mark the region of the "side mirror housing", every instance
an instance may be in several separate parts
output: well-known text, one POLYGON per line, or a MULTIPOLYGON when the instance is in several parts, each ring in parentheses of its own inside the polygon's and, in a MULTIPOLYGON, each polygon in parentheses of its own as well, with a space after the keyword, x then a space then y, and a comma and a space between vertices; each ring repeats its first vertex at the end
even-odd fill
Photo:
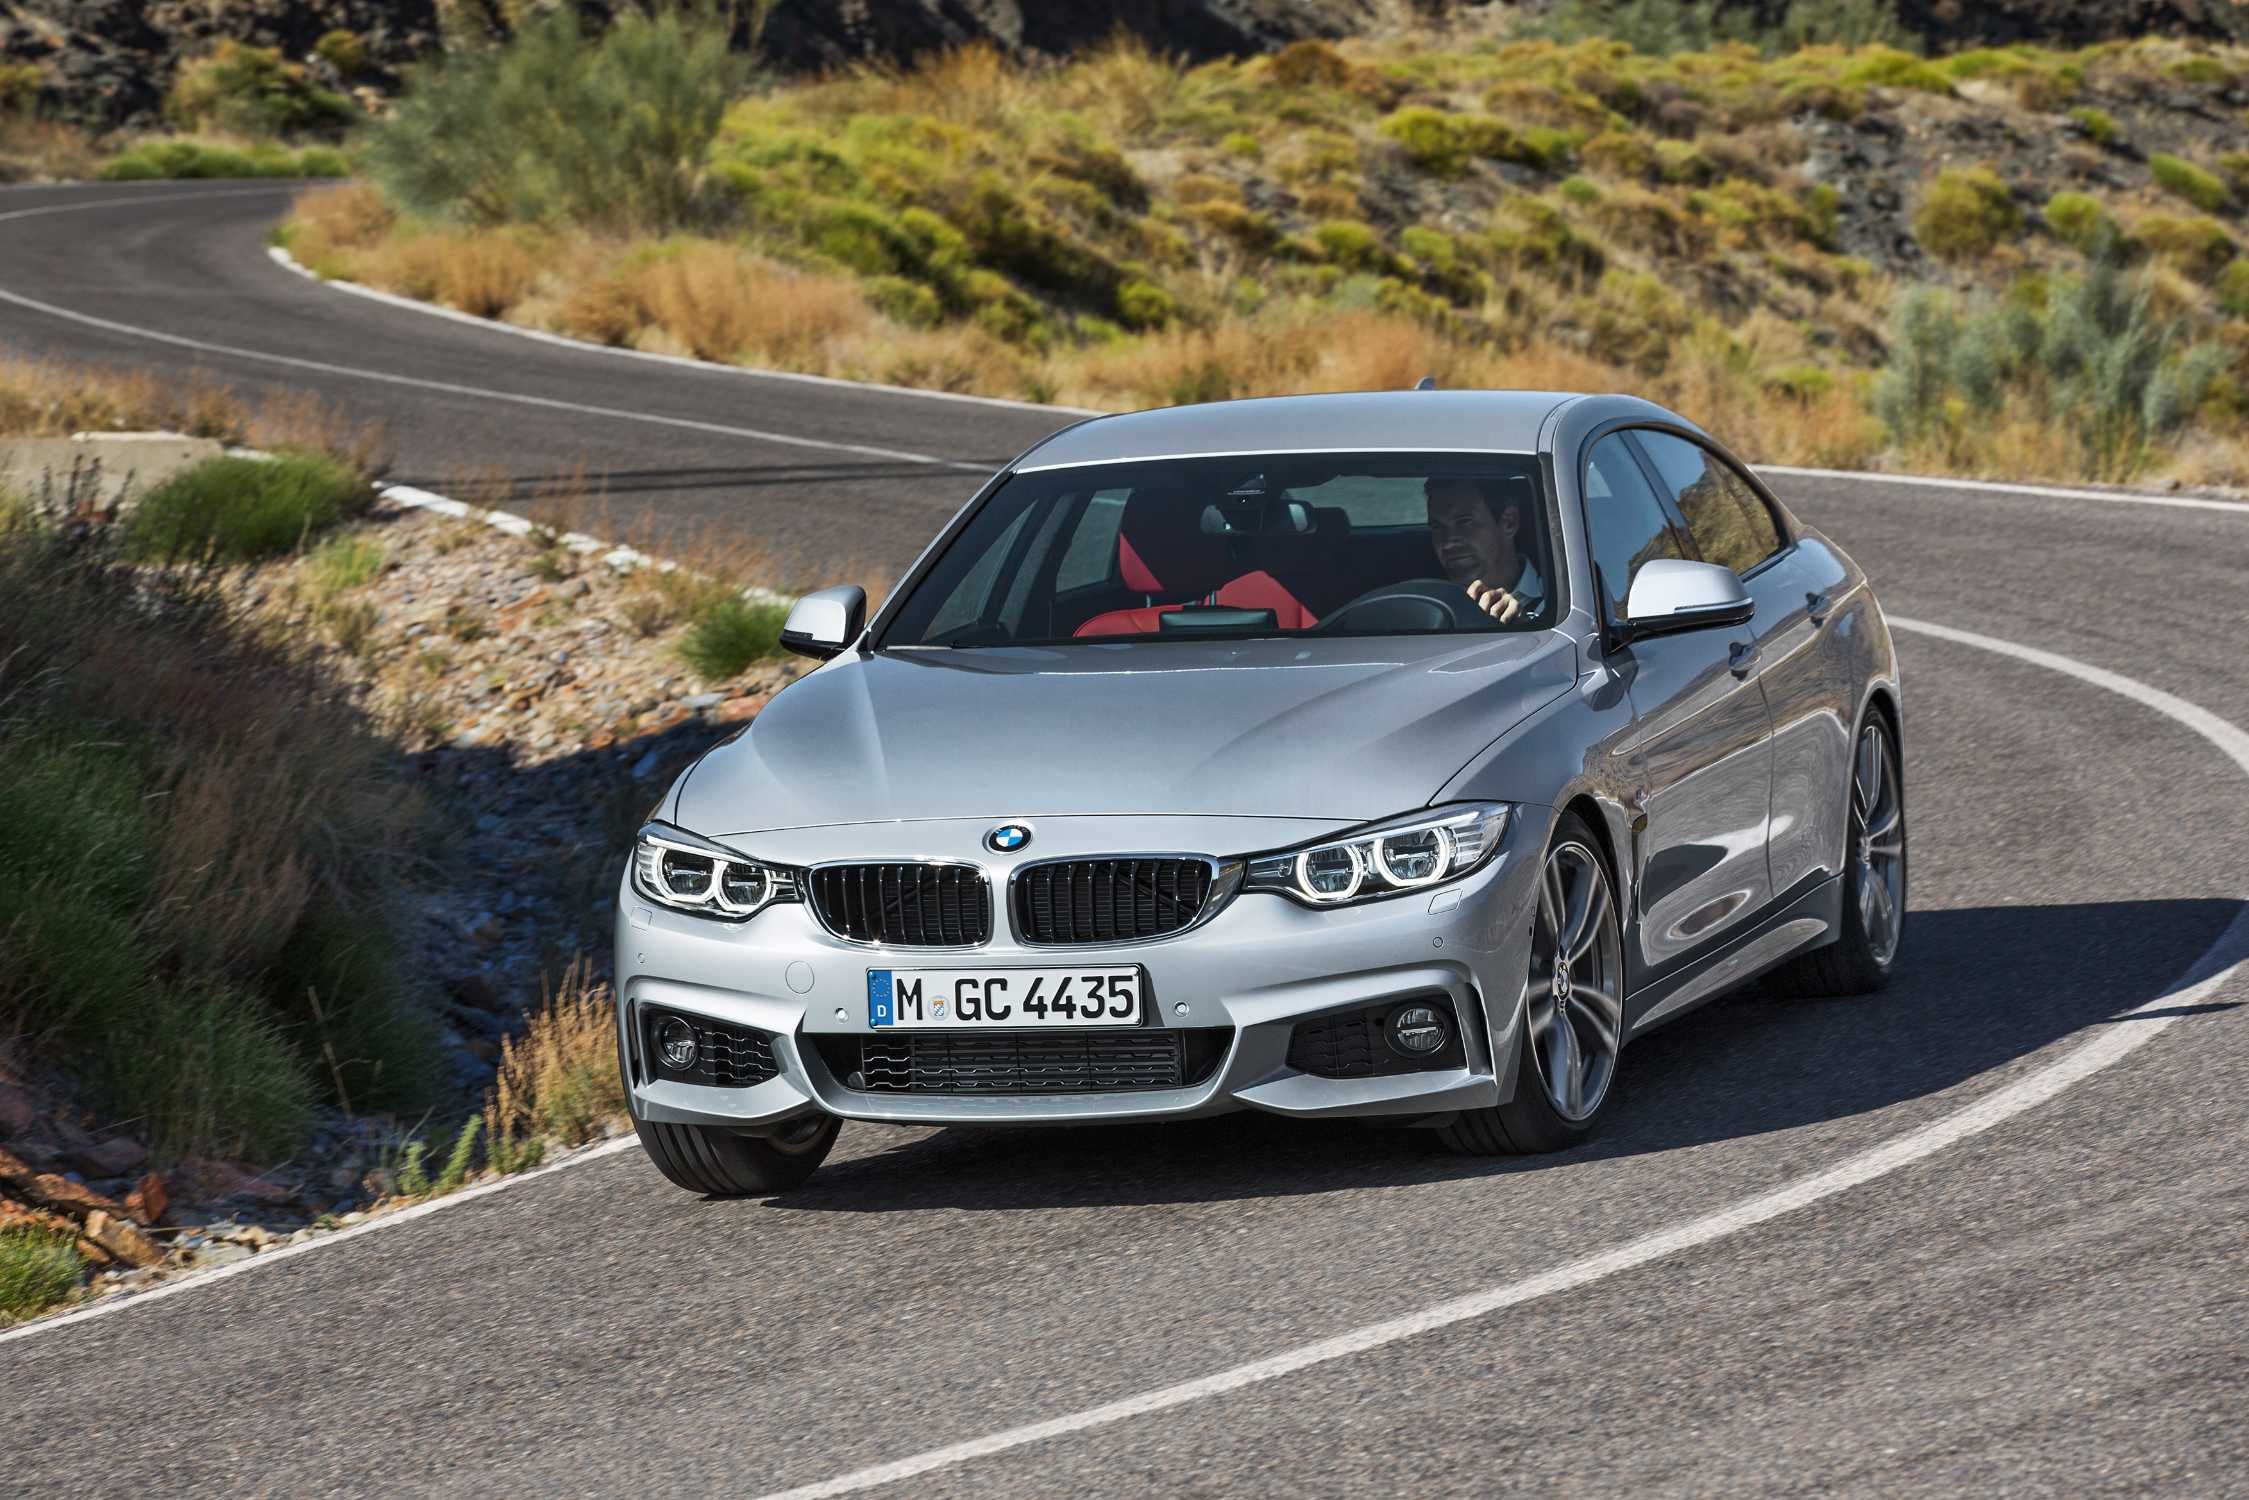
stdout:
POLYGON ((779 638, 783 648, 818 660, 836 656, 864 631, 866 600, 865 590, 855 584, 821 590, 801 597, 790 610, 779 638))
POLYGON ((1677 559, 1653 559, 1643 564, 1633 577, 1626 605, 1625 633, 1627 640, 1712 627, 1742 625, 1751 619, 1755 606, 1737 574, 1722 565, 1677 559))

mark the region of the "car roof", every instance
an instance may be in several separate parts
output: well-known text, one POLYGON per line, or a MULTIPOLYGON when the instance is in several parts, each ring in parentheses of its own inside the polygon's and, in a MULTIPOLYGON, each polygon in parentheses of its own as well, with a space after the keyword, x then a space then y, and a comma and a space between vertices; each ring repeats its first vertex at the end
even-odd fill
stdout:
POLYGON ((1022 457, 1015 469, 1024 472, 1098 463, 1229 454, 1341 451, 1436 451, 1529 453, 1537 451, 1540 430, 1557 407, 1581 397, 1573 393, 1502 390, 1412 390, 1270 397, 1174 407, 1091 419, 1058 432, 1022 457))

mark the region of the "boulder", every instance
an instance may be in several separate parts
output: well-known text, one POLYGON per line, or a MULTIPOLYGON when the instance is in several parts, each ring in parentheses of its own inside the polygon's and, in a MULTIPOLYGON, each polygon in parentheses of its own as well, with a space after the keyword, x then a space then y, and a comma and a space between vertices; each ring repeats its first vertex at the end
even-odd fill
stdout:
POLYGON ((83 1230, 84 1238, 98 1246, 115 1260, 136 1267, 145 1267, 162 1263, 164 1250, 129 1221, 97 1209, 87 1216, 83 1230))

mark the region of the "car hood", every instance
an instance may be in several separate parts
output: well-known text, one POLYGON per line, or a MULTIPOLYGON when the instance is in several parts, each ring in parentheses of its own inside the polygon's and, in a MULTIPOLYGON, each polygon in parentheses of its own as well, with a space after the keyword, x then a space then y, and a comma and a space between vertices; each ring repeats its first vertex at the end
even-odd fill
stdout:
POLYGON ((673 816, 681 826, 716 837, 828 824, 961 817, 1184 814, 1364 821, 1424 805, 1464 763, 1575 680, 1575 649, 1566 637, 1539 634, 1096 644, 1032 647, 887 651, 839 658, 780 692, 744 733, 701 759, 678 788, 673 816))

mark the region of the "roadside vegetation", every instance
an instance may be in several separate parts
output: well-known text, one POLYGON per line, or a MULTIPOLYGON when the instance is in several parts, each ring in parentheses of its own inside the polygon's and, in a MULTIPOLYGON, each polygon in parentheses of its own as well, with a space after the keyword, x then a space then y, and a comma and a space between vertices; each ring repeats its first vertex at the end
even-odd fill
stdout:
POLYGON ((1559 6, 1531 36, 1443 48, 1420 40, 1295 45, 1267 58, 1185 67, 1122 44, 1065 64, 1025 67, 972 47, 906 72, 868 68, 794 85, 747 79, 710 30, 678 14, 625 16, 593 37, 566 11, 524 23, 512 42, 424 70, 358 148, 368 179, 307 194, 285 237, 314 270, 601 342, 846 376, 1111 408, 1287 391, 1441 384, 1635 389, 1671 402, 1769 460, 2118 478, 2174 452, 2190 478, 2241 479, 2249 272, 2239 251, 2249 158, 2183 140, 2161 100, 2186 87, 2220 98, 2249 81, 2249 53, 2155 41, 2064 51, 2019 46, 1927 58, 1899 48, 1879 5, 1796 6, 1777 29, 1747 35, 1714 6, 1559 6), (2147 303, 2138 325, 2101 322, 2057 338, 2099 365, 2146 363, 2083 340, 2157 337, 2136 427, 2115 431, 2114 394, 2026 352, 1931 386, 1932 330, 2077 320, 2071 287, 2097 283, 2147 303), (2038 174, 1952 146, 1998 130, 2041 137, 2038 174), (1903 372, 1918 381, 1913 403, 1884 397, 1903 372))

